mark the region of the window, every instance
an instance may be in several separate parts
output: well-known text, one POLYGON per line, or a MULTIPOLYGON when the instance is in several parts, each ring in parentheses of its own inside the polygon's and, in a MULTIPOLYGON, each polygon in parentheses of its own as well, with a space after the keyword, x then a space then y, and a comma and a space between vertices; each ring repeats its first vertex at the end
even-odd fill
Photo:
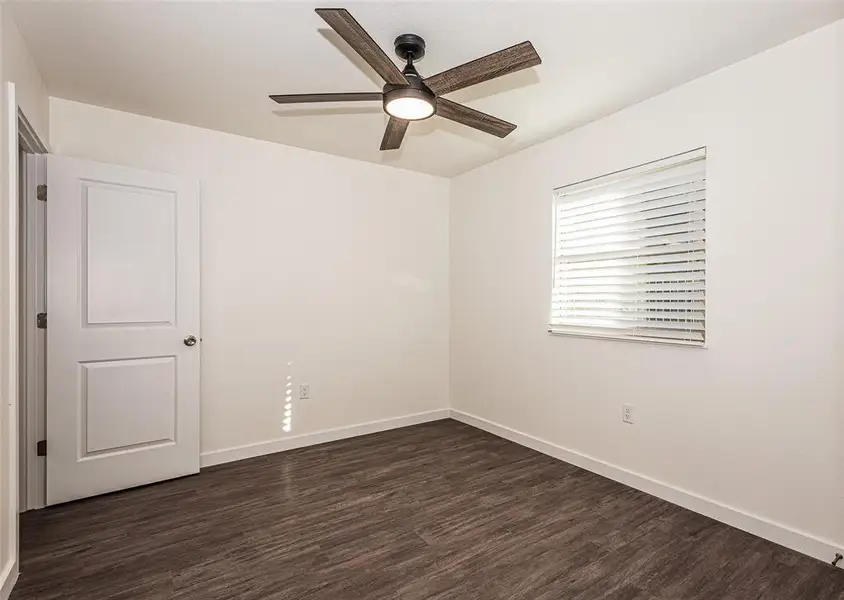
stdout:
POLYGON ((554 273, 550 333, 660 342, 699 346, 705 345, 705 148, 689 152, 555 190, 554 273))

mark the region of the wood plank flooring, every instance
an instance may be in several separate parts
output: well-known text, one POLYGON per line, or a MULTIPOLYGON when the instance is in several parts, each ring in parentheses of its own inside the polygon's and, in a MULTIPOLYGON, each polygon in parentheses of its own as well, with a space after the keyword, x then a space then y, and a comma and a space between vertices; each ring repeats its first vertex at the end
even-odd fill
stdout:
POLYGON ((389 600, 685 600, 844 600, 844 571, 457 422, 447 420, 215 467, 195 476, 25 514, 22 520, 22 573, 12 600, 389 600))

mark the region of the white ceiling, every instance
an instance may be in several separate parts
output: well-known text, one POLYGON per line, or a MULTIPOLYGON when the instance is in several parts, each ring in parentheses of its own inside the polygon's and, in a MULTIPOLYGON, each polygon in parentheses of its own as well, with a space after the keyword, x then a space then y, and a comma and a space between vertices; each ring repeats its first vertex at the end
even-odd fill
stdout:
POLYGON ((267 98, 268 94, 380 90, 381 81, 312 10, 332 4, 308 2, 21 2, 11 9, 51 95, 325 152, 445 176, 453 176, 603 116, 843 17, 844 0, 614 0, 489 2, 485 1, 341 2, 391 55, 394 36, 406 32, 421 34, 427 40, 427 56, 417 66, 424 77, 524 40, 531 40, 543 59, 543 65, 451 94, 450 98, 517 124, 519 128, 504 141, 439 118, 411 125, 401 150, 383 153, 378 150, 386 119, 378 103, 333 105, 279 106, 267 98))

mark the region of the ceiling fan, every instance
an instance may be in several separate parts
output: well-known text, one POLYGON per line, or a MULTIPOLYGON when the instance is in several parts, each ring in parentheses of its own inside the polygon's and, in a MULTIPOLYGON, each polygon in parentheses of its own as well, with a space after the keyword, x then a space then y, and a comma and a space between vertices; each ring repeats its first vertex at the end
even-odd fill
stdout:
POLYGON ((401 71, 345 8, 318 8, 315 12, 344 39, 386 82, 381 92, 270 95, 271 99, 281 104, 293 103, 366 101, 381 101, 385 112, 390 116, 379 150, 394 150, 400 147, 409 123, 436 115, 502 138, 514 130, 516 125, 444 98, 441 95, 540 64, 541 59, 529 40, 426 78, 421 77, 413 64, 425 56, 425 41, 416 34, 404 34, 397 37, 394 43, 396 54, 407 63, 401 71))

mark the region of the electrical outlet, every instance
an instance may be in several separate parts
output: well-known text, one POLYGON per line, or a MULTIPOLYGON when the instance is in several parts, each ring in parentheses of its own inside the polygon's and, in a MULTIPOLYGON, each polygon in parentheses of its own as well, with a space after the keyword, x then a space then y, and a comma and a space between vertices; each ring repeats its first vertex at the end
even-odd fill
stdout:
POLYGON ((299 396, 300 399, 309 399, 310 397, 310 388, 309 384, 302 384, 298 387, 300 387, 300 391, 299 396))
POLYGON ((633 405, 627 404, 622 404, 622 422, 629 424, 634 424, 634 409, 633 405))

